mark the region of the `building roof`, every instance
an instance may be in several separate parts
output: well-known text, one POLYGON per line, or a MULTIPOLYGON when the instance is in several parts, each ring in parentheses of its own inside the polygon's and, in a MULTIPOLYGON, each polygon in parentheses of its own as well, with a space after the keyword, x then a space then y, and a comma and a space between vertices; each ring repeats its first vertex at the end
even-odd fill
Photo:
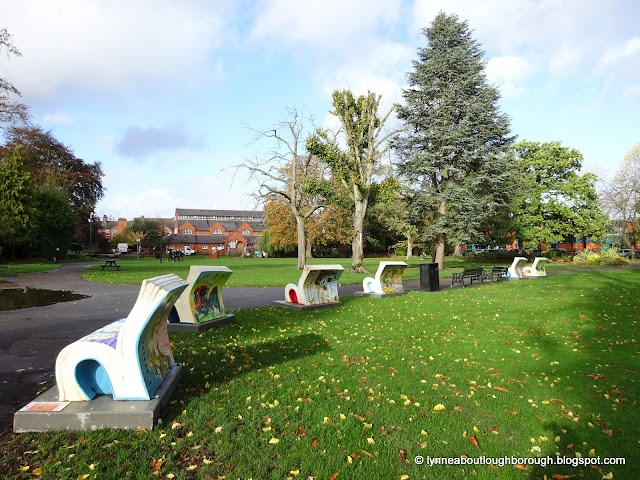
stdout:
POLYGON ((201 209, 188 209, 176 208, 175 214, 178 219, 198 219, 219 220, 230 219, 242 221, 242 220, 257 219, 261 221, 264 215, 264 211, 238 210, 223 210, 201 209))
POLYGON ((169 243, 182 244, 224 244, 227 236, 226 235, 218 234, 211 235, 211 234, 206 235, 192 234, 170 234, 168 241, 169 243))

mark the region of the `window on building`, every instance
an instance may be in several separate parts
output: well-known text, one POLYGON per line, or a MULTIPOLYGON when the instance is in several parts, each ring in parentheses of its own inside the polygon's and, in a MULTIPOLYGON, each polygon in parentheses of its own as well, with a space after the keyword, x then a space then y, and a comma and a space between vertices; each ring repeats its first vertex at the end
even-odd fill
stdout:
POLYGON ((235 241, 231 241, 229 244, 229 248, 231 249, 235 249, 236 247, 236 243, 235 241))
POLYGON ((209 247, 208 245, 203 245, 202 248, 203 250, 207 250, 209 247))
POLYGON ((222 231, 219 229, 215 229, 213 232, 213 234, 222 234, 222 231))
POLYGON ((110 236, 110 230, 106 230, 105 233, 106 236, 110 236))
POLYGON ((112 230, 111 232, 114 237, 117 233, 116 230, 112 230))
POLYGON ((182 233, 185 234, 192 234, 192 233, 191 229, 187 229, 189 228, 185 229, 184 229, 182 233))
POLYGON ((245 229, 245 230, 242 231, 242 234, 245 235, 250 235, 250 231, 245 229))

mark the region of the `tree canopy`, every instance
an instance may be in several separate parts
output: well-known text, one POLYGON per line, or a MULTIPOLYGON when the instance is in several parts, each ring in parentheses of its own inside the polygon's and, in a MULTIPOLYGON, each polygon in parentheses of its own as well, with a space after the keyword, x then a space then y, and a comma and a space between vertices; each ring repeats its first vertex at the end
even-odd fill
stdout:
POLYGON ((605 232, 606 220, 600 211, 597 193, 595 188, 596 176, 590 173, 579 175, 583 157, 578 150, 562 146, 560 142, 539 143, 524 140, 513 146, 521 174, 518 194, 513 201, 513 217, 514 227, 517 237, 527 249, 536 249, 540 243, 554 243, 560 241, 565 237, 579 239, 605 232))
POLYGON ((446 240, 457 244, 468 243, 483 237, 491 228, 491 224, 508 203, 515 167, 509 148, 514 138, 510 135, 509 118, 498 109, 499 91, 487 83, 483 54, 477 41, 472 38, 467 22, 440 12, 430 27, 423 30, 428 46, 418 49, 418 60, 414 62, 414 70, 408 74, 409 87, 403 91, 404 104, 398 106, 398 117, 406 123, 407 129, 398 147, 400 157, 399 172, 407 178, 415 193, 412 206, 414 211, 432 219, 422 233, 424 240, 432 243, 434 260, 442 267, 446 240))

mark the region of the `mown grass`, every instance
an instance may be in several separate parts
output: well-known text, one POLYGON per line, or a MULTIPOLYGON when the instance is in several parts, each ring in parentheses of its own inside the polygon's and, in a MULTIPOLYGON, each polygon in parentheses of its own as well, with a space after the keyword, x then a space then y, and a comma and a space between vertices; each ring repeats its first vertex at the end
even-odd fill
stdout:
MULTIPOLYGON (((203 256, 184 257, 183 262, 169 262, 165 259, 161 262, 156 259, 145 258, 136 261, 135 257, 117 259, 122 269, 107 268, 103 272, 98 264, 83 273, 83 278, 93 281, 108 283, 139 284, 145 279, 169 273, 171 272, 186 279, 191 265, 209 265, 226 266, 234 272, 227 283, 228 286, 284 286, 289 283, 298 283, 300 276, 300 271, 296 269, 296 258, 250 258, 234 259, 227 257, 216 259, 210 259, 203 256)), ((403 257, 389 258, 365 258, 364 264, 372 274, 343 273, 339 282, 344 285, 361 283, 367 275, 374 275, 381 260, 398 260, 407 262, 409 266, 403 276, 403 280, 419 280, 420 274, 419 265, 427 262, 427 260, 421 261, 417 256, 407 260, 403 257)), ((461 258, 447 257, 445 261, 445 269, 439 272, 441 278, 450 278, 452 273, 467 268, 498 265, 507 266, 511 263, 495 262, 490 259, 461 258)), ((351 263, 349 258, 329 258, 319 259, 308 259, 309 264, 338 264, 347 269, 351 263)), ((572 268, 595 268, 592 266, 580 266, 567 263, 547 264, 548 271, 572 268)))
POLYGON ((636 479, 640 452, 640 419, 638 412, 640 275, 635 271, 600 271, 430 293, 418 292, 387 299, 342 298, 342 307, 300 313, 269 307, 236 311, 236 323, 199 334, 171 334, 175 358, 185 366, 181 382, 160 423, 153 431, 62 432, 55 434, 22 434, 11 439, 11 451, 0 460, 0 469, 10 478, 44 478, 309 479, 540 479, 545 478, 636 479), (570 458, 625 457, 626 466, 518 466, 506 465, 430 466, 414 464, 415 455, 435 457, 511 457, 558 456, 570 458))

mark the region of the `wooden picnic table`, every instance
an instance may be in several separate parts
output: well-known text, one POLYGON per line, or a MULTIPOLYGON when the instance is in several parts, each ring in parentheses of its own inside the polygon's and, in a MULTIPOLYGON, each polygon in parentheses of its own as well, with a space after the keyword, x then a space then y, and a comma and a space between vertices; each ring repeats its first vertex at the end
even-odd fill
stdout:
POLYGON ((109 267, 118 269, 119 270, 121 266, 116 263, 116 260, 105 260, 105 263, 100 265, 101 266, 101 270, 104 271, 105 268, 109 268, 109 267))

